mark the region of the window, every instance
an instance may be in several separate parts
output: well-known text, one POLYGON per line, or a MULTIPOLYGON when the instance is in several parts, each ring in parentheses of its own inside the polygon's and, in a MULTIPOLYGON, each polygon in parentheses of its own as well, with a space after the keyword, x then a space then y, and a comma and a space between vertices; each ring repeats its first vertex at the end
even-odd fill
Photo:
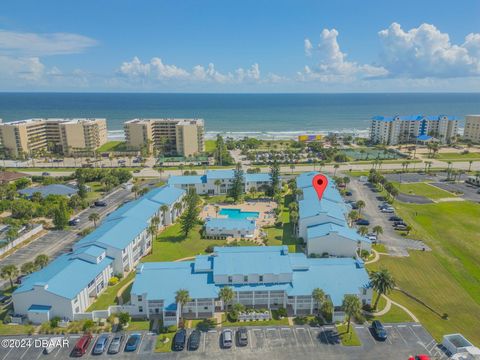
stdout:
POLYGON ((248 282, 248 276, 244 276, 243 280, 244 282, 248 282))
POLYGON ((142 306, 138 306, 140 307, 138 308, 140 313, 143 312, 143 307, 142 306))
POLYGON ((367 289, 365 288, 362 289, 362 294, 365 295, 367 294, 367 289))
POLYGON ((259 278, 259 282, 263 282, 264 280, 263 279, 263 275, 260 275, 259 278))
POLYGON ((231 283, 233 282, 233 280, 232 276, 228 276, 228 282, 231 283))
POLYGON ((138 302, 142 302, 142 296, 140 295, 138 295, 138 302))

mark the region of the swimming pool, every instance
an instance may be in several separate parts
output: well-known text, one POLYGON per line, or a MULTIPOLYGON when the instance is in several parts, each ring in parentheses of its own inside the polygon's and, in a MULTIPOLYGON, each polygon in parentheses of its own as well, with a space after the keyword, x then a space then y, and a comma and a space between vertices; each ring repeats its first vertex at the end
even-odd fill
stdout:
POLYGON ((223 215, 228 217, 229 218, 239 219, 252 218, 258 218, 259 214, 259 212, 255 212, 241 211, 240 209, 224 208, 220 210, 219 215, 223 215))

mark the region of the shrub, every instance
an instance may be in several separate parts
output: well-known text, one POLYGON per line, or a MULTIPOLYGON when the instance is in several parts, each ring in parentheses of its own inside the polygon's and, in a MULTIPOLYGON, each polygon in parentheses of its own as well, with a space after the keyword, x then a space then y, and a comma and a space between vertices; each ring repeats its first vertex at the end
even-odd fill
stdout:
POLYGON ((51 328, 55 328, 58 327, 58 324, 60 320, 60 317, 55 317, 50 320, 50 326, 51 328))
POLYGON ((131 318, 129 313, 125 312, 121 312, 118 317, 120 325, 125 326, 129 322, 131 318))
POLYGON ((82 328, 83 331, 87 331, 91 329, 95 326, 95 324, 93 320, 87 319, 89 320, 85 320, 85 321, 82 328))
POLYGON ((114 276, 110 278, 108 282, 108 285, 113 286, 117 284, 118 284, 119 280, 116 276, 114 276))
POLYGON ((213 253, 214 249, 214 246, 212 245, 208 245, 205 250, 206 253, 213 253))
POLYGON ((276 312, 279 317, 286 317, 288 316, 287 311, 285 308, 281 307, 276 311, 276 312))

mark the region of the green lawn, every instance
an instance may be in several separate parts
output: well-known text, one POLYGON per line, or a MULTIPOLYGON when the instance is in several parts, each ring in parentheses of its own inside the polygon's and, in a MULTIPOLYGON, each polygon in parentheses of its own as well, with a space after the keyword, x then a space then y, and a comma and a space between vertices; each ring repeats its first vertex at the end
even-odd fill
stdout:
MULTIPOLYGON (((379 320, 385 323, 390 323, 409 322, 414 321, 406 312, 396 305, 392 304, 390 310, 385 314, 381 316, 366 316, 367 321, 379 320)), ((381 297, 378 304, 377 312, 383 310, 386 306, 386 302, 385 298, 381 297)), ((373 294, 372 301, 375 301, 376 297, 376 293, 373 294)))
POLYGON ((134 278, 135 273, 133 270, 128 276, 124 278, 117 284, 113 286, 108 286, 107 288, 86 311, 89 312, 95 310, 103 310, 107 309, 111 305, 116 305, 116 297, 117 293, 121 288, 123 286, 127 283, 134 278))
POLYGON ((353 322, 350 326, 349 332, 347 334, 347 324, 340 324, 336 326, 341 342, 343 346, 361 346, 361 342, 354 328, 353 322))
POLYGON ((406 194, 423 196, 428 198, 432 200, 436 200, 446 198, 453 198, 457 196, 454 194, 424 182, 412 183, 404 183, 400 184, 397 182, 392 182, 397 189, 401 192, 406 194))
POLYGON ((173 350, 171 349, 173 338, 176 332, 169 332, 171 333, 167 333, 158 335, 155 347, 155 352, 170 352, 173 350))
POLYGON ((134 320, 130 321, 128 326, 126 329, 126 330, 131 331, 149 331, 150 329, 150 321, 146 320, 134 320))
POLYGON ((449 161, 450 160, 457 160, 463 161, 476 160, 480 160, 480 153, 476 152, 470 152, 465 154, 459 153, 443 153, 437 154, 436 159, 441 160, 449 161))
POLYGON ((97 152, 108 152, 121 151, 125 151, 126 149, 126 142, 122 141, 109 141, 101 146, 101 147, 97 149, 97 152))
POLYGON ((216 148, 216 140, 205 140, 205 152, 210 153, 212 153, 216 148))
POLYGON ((409 237, 422 239, 432 248, 432 252, 411 251, 408 258, 381 257, 379 262, 367 265, 368 269, 377 269, 383 266, 389 269, 396 279, 398 286, 420 301, 415 300, 396 290, 388 296, 410 309, 438 342, 445 333, 459 332, 478 345, 480 345, 480 334, 477 327, 480 322, 480 250, 478 244, 480 205, 465 201, 466 202, 447 202, 423 205, 403 204, 396 203, 398 214, 414 227, 409 237), (441 319, 444 313, 448 313, 448 320, 441 319), (433 311, 426 307, 421 302, 430 306, 433 311))
POLYGON ((226 240, 219 240, 201 239, 200 234, 201 225, 197 225, 190 233, 186 239, 181 233, 180 223, 175 223, 160 234, 153 243, 153 249, 152 254, 145 257, 140 261, 145 262, 171 261, 204 253, 206 248, 210 245, 218 246, 222 246, 226 244, 226 240))

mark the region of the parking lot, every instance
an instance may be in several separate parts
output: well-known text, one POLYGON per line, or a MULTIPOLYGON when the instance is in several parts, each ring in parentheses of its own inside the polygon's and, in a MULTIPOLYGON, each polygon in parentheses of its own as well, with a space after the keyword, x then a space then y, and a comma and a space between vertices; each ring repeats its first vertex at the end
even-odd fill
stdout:
MULTIPOLYGON (((409 355, 421 353, 428 353, 432 355, 432 359, 443 359, 447 358, 436 348, 436 343, 420 324, 410 323, 385 325, 388 336, 386 341, 377 341, 372 335, 368 327, 361 325, 353 325, 362 343, 361 347, 342 347, 334 326, 311 327, 307 326, 283 327, 248 327, 248 346, 240 347, 235 344, 229 349, 222 349, 221 344, 221 329, 215 329, 202 333, 199 350, 193 351, 187 351, 164 353, 153 353, 157 335, 142 331, 142 339, 136 351, 132 353, 121 353, 114 355, 103 354, 99 356, 91 355, 91 351, 98 335, 95 336, 83 358, 142 359, 177 359, 181 358, 198 359, 223 359, 228 358, 243 359, 260 358, 269 360, 280 359, 370 359, 374 358, 407 359, 409 355)), ((41 348, 30 347, 22 348, 0 349, 0 360, 19 359, 65 359, 70 357, 70 353, 80 335, 67 336, 70 343, 69 348, 58 348, 48 355, 44 355, 41 348)), ((33 339, 47 338, 49 336, 34 336, 33 339)))

